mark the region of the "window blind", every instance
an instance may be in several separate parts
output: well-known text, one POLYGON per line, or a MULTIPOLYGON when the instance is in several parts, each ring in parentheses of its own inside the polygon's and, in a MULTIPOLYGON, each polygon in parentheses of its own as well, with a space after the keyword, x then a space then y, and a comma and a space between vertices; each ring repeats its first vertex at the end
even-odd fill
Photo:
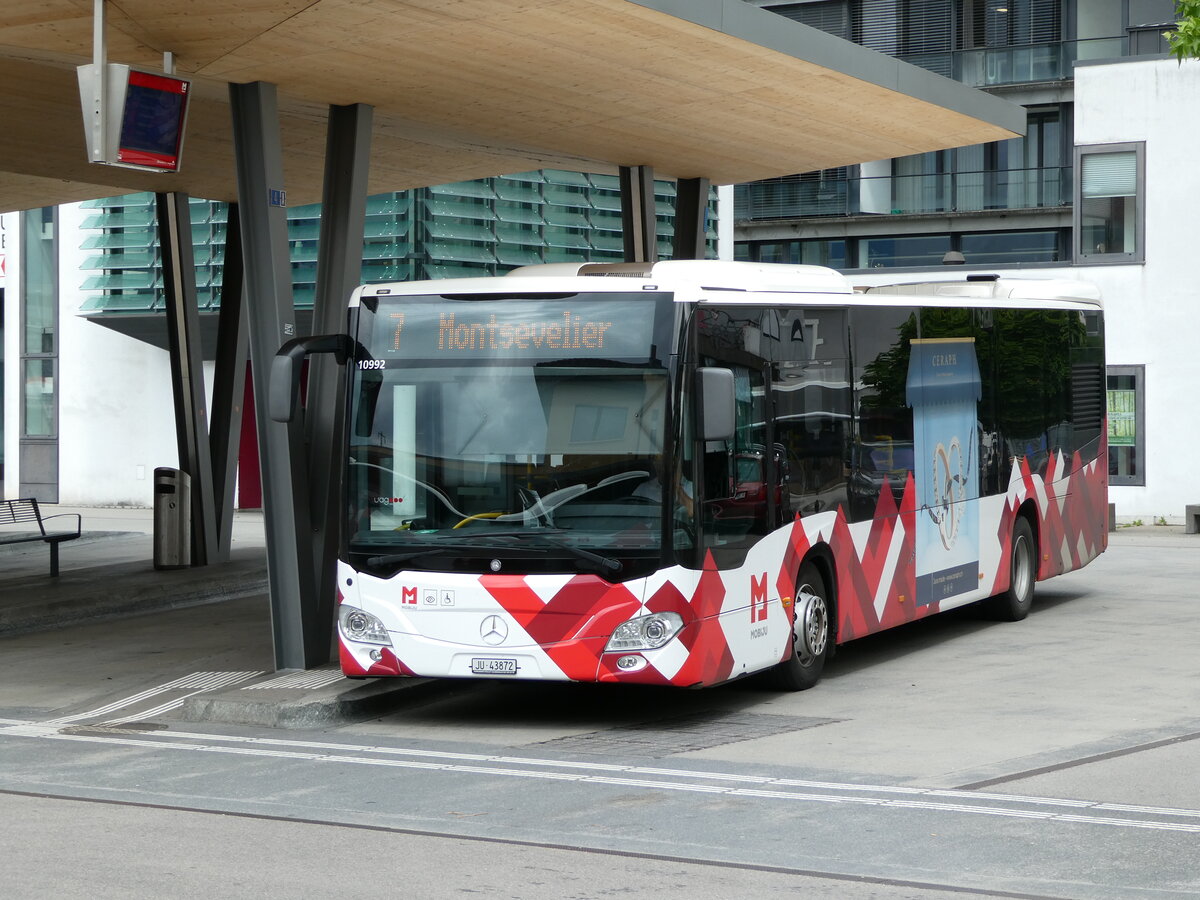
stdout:
POLYGON ((1132 196, 1136 194, 1137 182, 1137 159, 1135 151, 1122 151, 1106 153, 1089 153, 1081 156, 1081 194, 1083 198, 1102 198, 1132 196))

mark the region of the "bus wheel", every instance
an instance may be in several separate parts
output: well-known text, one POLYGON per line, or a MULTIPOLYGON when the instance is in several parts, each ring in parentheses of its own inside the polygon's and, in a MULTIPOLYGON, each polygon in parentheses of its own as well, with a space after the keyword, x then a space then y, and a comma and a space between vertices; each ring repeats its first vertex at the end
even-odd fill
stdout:
POLYGON ((1010 587, 1008 591, 991 599, 989 603, 989 610, 994 617, 1006 621, 1021 621, 1028 615, 1032 604, 1036 581, 1037 553, 1032 530, 1027 519, 1022 516, 1017 518, 1013 531, 1010 568, 1010 587))
POLYGON ((792 654, 771 670, 771 679, 775 687, 782 690, 797 691, 813 687, 820 679, 831 641, 830 607, 823 578, 813 563, 804 563, 799 573, 795 595, 795 614, 792 638, 793 645, 792 654))

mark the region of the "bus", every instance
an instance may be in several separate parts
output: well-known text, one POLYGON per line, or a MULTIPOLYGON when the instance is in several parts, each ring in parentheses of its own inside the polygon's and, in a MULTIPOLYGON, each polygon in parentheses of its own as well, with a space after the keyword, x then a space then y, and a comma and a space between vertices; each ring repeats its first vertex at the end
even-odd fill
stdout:
MULTIPOLYGON (((554 680, 706 687, 761 672, 781 690, 811 688, 838 644, 975 602, 1000 619, 1022 620, 1030 609, 1036 582, 1082 567, 1106 549, 1108 520, 1103 317, 1097 290, 1081 282, 968 276, 965 281, 855 288, 840 273, 818 267, 711 261, 666 261, 646 264, 561 264, 521 268, 505 276, 361 286, 350 298, 347 334, 308 339, 299 352, 336 347, 348 362, 343 521, 338 569, 337 626, 340 662, 344 675, 554 680)), ((278 401, 286 419, 296 399, 278 401)))

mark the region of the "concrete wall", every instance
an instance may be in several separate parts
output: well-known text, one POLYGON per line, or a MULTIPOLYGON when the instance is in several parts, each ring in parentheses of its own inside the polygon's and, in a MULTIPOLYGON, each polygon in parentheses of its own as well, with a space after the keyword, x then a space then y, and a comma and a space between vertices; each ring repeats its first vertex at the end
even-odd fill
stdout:
POLYGON ((1077 68, 1076 73, 1076 144, 1146 141, 1145 265, 1078 267, 1079 275, 1100 285, 1106 297, 1110 364, 1145 364, 1146 486, 1113 488, 1119 514, 1149 521, 1158 516, 1181 522, 1185 504, 1200 502, 1200 465, 1196 464, 1200 436, 1200 333, 1196 318, 1200 305, 1200 276, 1196 218, 1200 195, 1200 169, 1195 151, 1200 144, 1200 61, 1148 60, 1077 68))
POLYGON ((167 352, 88 321, 77 314, 89 294, 80 289, 84 279, 93 274, 79 268, 86 257, 95 253, 78 249, 84 234, 77 229, 89 211, 72 205, 60 208, 60 311, 59 446, 60 502, 66 505, 152 505, 153 467, 177 465, 169 360, 167 352))

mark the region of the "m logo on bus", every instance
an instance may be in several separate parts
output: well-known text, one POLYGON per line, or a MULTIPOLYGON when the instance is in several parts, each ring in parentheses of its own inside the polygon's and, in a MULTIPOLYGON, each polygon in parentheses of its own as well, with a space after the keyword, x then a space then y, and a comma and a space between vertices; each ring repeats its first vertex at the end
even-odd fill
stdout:
POLYGON ((401 600, 402 604, 406 604, 413 605, 417 604, 417 588, 413 587, 402 587, 402 595, 401 600))
POLYGON ((762 574, 761 579, 751 575, 750 596, 750 604, 751 622, 759 622, 767 620, 768 609, 767 572, 762 574))

